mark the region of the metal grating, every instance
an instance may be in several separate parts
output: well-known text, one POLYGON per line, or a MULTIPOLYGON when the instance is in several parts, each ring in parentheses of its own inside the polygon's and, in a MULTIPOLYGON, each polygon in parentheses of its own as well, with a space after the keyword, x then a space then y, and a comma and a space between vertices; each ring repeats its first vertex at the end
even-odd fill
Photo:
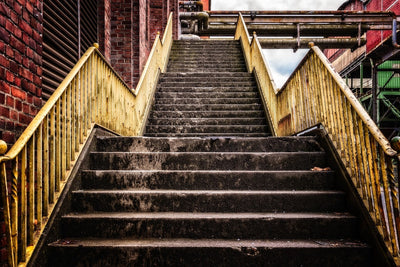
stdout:
POLYGON ((76 63, 83 52, 95 42, 97 41, 97 0, 86 0, 82 1, 78 0, 73 1, 67 0, 45 0, 43 4, 44 18, 43 27, 44 25, 43 44, 43 64, 42 99, 47 100, 66 76, 76 63))

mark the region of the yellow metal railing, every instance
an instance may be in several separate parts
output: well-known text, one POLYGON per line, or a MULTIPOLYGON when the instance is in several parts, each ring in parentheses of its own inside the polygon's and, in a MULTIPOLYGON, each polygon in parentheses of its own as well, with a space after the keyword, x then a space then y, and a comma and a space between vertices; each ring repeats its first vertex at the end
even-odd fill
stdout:
POLYGON ((240 14, 234 39, 241 40, 249 71, 254 72, 258 80, 262 96, 266 104, 271 120, 273 130, 277 136, 291 135, 303 131, 320 124, 325 128, 334 144, 356 188, 385 242, 389 251, 397 262, 399 258, 399 240, 400 226, 398 192, 398 167, 396 174, 394 165, 399 164, 399 158, 388 142, 342 79, 333 69, 329 62, 319 48, 312 46, 309 52, 282 89, 277 90, 271 77, 259 43, 254 33, 251 41, 244 21, 240 14))
POLYGON ((96 47, 89 48, 9 151, 4 156, 0 157, 0 181, 6 228, 7 246, 10 266, 23 265, 28 261, 39 237, 65 184, 68 179, 73 166, 94 124, 101 125, 121 135, 137 135, 142 133, 156 85, 159 73, 165 70, 172 42, 172 13, 168 21, 162 42, 158 34, 139 82, 136 90, 132 91, 105 60, 96 47), (9 193, 7 183, 11 183, 11 192, 9 193))

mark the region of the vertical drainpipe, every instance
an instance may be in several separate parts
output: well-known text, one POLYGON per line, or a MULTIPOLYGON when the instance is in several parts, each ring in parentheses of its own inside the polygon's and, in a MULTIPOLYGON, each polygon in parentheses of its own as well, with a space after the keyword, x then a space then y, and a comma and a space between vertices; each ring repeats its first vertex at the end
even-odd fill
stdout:
POLYGON ((364 95, 363 94, 363 70, 364 72, 363 67, 363 63, 361 60, 360 69, 360 96, 364 95))
POLYGON ((375 123, 378 124, 377 103, 377 86, 378 88, 377 79, 377 66, 373 61, 371 58, 372 76, 372 118, 375 123))

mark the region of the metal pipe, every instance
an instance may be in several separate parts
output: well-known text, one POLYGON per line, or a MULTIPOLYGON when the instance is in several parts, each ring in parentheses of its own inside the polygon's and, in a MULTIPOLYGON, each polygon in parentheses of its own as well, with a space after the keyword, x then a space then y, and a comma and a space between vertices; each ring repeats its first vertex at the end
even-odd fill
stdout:
POLYGON ((395 16, 392 21, 392 45, 396 48, 400 48, 400 46, 397 42, 397 20, 395 16))
POLYGON ((372 118, 375 123, 378 124, 377 107, 377 80, 377 66, 374 62, 373 59, 370 59, 372 71, 372 118))
MULTIPOLYGON (((358 38, 300 38, 300 43, 297 38, 258 38, 259 41, 262 48, 275 49, 294 48, 292 49, 299 48, 309 48, 309 43, 313 43, 317 46, 322 49, 329 48, 350 48, 357 47, 359 42, 358 38)), ((363 45, 366 43, 366 39, 362 38, 360 43, 363 45)))
MULTIPOLYGON (((301 32, 303 36, 322 36, 326 37, 335 36, 350 36, 357 37, 359 28, 357 25, 339 25, 317 24, 298 24, 301 32)), ((297 36, 297 24, 248 24, 247 28, 249 32, 256 32, 258 37, 267 36, 297 36)), ((204 31, 199 32, 200 35, 217 35, 230 36, 234 35, 236 29, 236 25, 222 24, 209 24, 208 29, 204 31)), ((367 25, 362 25, 361 29, 362 34, 371 28, 367 25)))
POLYGON ((207 30, 208 26, 209 16, 207 12, 180 12, 179 16, 180 20, 197 20, 198 22, 199 30, 207 30))

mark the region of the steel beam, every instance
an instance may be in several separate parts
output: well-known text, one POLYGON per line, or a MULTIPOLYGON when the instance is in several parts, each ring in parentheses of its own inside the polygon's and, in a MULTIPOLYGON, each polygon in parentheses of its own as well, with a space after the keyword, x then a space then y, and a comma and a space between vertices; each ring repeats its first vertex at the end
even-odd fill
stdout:
MULTIPOLYGON (((309 43, 313 43, 322 49, 329 48, 351 48, 359 46, 359 40, 356 38, 299 38, 301 39, 293 38, 258 38, 259 41, 262 48, 267 49, 285 49, 292 48, 294 49, 309 48, 309 43)), ((360 42, 363 46, 366 42, 366 38, 361 38, 360 42)))
MULTIPOLYGON (((251 24, 247 26, 249 32, 256 32, 257 36, 297 36, 297 31, 299 26, 301 36, 322 36, 326 37, 333 36, 357 36, 359 33, 359 26, 355 24, 351 25, 310 24, 300 24, 297 28, 297 25, 293 24, 251 24)), ((212 35, 225 36, 230 36, 234 35, 236 29, 236 25, 216 24, 210 24, 208 29, 204 31, 199 32, 199 35, 208 36, 212 35)), ((362 25, 360 31, 361 29, 361 35, 371 28, 367 25, 362 25)))
POLYGON ((209 11, 210 19, 210 23, 222 23, 229 24, 236 23, 240 12, 243 16, 246 24, 257 23, 329 23, 342 24, 365 23, 369 25, 392 25, 393 21, 393 18, 397 18, 393 12, 345 11, 267 11, 209 11))

